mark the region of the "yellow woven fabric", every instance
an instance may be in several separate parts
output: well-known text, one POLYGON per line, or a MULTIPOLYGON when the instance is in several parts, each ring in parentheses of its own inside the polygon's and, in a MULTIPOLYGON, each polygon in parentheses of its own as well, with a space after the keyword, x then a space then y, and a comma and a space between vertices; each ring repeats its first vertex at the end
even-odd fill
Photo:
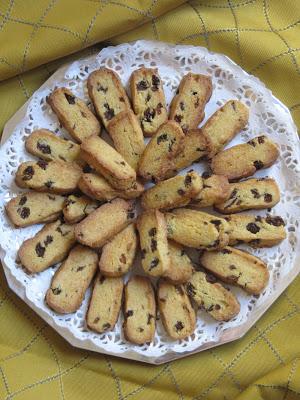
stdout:
MULTIPOLYGON (((203 45, 214 51, 225 53, 249 72, 256 75, 290 108, 296 123, 300 124, 300 2, 296 0, 194 0, 187 1, 159 0, 97 1, 93 0, 0 0, 0 128, 61 63, 82 56, 82 48, 105 41, 115 44, 141 38, 155 39, 176 43, 203 45), (57 58, 80 51, 65 59, 57 58)), ((106 399, 187 399, 289 399, 297 399, 300 395, 300 277, 296 279, 244 338, 227 345, 157 367, 93 353, 73 348, 44 322, 10 291, 1 271, 0 296, 0 399, 32 400, 41 399, 106 399)))

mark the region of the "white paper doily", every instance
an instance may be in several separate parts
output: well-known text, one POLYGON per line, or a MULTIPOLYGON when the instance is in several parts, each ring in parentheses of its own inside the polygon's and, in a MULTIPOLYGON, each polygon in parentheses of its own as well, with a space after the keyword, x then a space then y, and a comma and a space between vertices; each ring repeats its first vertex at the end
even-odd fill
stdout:
MULTIPOLYGON (((75 346, 101 352, 153 363, 160 363, 202 350, 237 338, 243 335, 288 285, 300 270, 299 256, 300 220, 300 146, 296 128, 288 111, 257 78, 250 76, 224 55, 215 54, 202 47, 184 46, 175 46, 153 41, 138 41, 138 42, 105 48, 98 54, 74 62, 61 68, 36 92, 25 106, 8 122, 4 134, 5 138, 11 134, 0 150, 0 200, 1 208, 0 233, 3 265, 10 287, 53 327, 75 346), (276 164, 269 169, 260 171, 256 176, 269 176, 276 179, 281 189, 281 201, 270 213, 282 216, 286 223, 287 239, 278 246, 270 249, 250 250, 267 262, 270 273, 270 281, 265 291, 258 297, 251 296, 239 289, 231 287, 232 291, 236 294, 241 305, 241 310, 238 316, 228 323, 219 323, 215 321, 203 311, 198 311, 197 325, 194 335, 183 341, 172 341, 166 335, 160 321, 157 322, 157 330, 154 342, 149 345, 139 346, 130 344, 124 339, 121 328, 122 315, 113 331, 100 335, 87 330, 84 322, 90 291, 86 295, 84 303, 76 313, 64 316, 59 315, 50 310, 44 303, 44 296, 57 266, 34 276, 28 276, 15 261, 18 248, 24 240, 34 235, 41 227, 40 225, 21 229, 13 229, 5 214, 4 204, 20 191, 14 183, 15 171, 20 163, 33 158, 25 152, 24 139, 36 128, 48 128, 68 138, 67 132, 60 128, 59 124, 46 102, 46 96, 57 86, 69 87, 74 93, 90 104, 86 88, 86 79, 90 73, 102 66, 113 68, 118 74, 128 90, 128 81, 132 71, 142 66, 158 68, 164 84, 164 88, 168 105, 172 98, 183 75, 190 71, 210 75, 213 82, 213 95, 206 108, 206 119, 218 108, 230 99, 239 99, 250 107, 250 118, 248 127, 239 134, 229 146, 246 141, 262 133, 269 135, 280 147, 281 155, 276 164)), ((204 163, 192 165, 195 170, 202 172, 207 167, 204 163)), ((255 214, 265 215, 266 210, 255 214)))

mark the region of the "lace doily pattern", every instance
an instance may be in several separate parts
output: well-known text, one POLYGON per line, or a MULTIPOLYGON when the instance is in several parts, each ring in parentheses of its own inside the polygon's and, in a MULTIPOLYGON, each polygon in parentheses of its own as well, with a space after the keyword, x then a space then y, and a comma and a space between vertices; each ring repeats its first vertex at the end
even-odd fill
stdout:
MULTIPOLYGON (((173 46, 157 42, 140 41, 104 49, 97 55, 76 61, 56 72, 54 81, 50 78, 31 98, 26 108, 25 118, 15 120, 11 134, 0 150, 0 193, 1 209, 0 230, 3 265, 10 287, 55 329, 74 345, 96 351, 154 363, 159 363, 232 340, 243 335, 264 311, 279 295, 290 282, 300 269, 299 257, 300 219, 300 147, 296 128, 288 111, 257 78, 249 75, 225 56, 212 53, 204 48, 189 46, 173 46), (122 315, 113 331, 101 335, 89 331, 85 324, 85 316, 90 292, 89 290, 82 305, 76 313, 62 316, 51 311, 44 303, 44 295, 58 265, 32 277, 27 274, 17 262, 17 251, 22 242, 36 233, 42 226, 34 226, 23 229, 14 229, 5 216, 4 204, 21 190, 14 184, 14 175, 19 164, 32 158, 24 149, 24 141, 31 132, 38 128, 47 128, 64 137, 68 137, 67 132, 62 129, 47 103, 46 98, 54 87, 61 86, 68 87, 91 107, 87 94, 86 79, 91 72, 103 66, 111 68, 117 72, 126 88, 132 71, 142 66, 157 67, 163 80, 167 103, 169 104, 183 75, 190 72, 211 75, 213 83, 213 95, 206 108, 206 119, 218 108, 228 100, 234 98, 240 100, 250 107, 250 116, 249 125, 231 142, 230 146, 247 141, 261 133, 269 135, 280 147, 281 155, 276 164, 267 170, 260 171, 256 175, 260 177, 268 175, 276 179, 281 189, 281 201, 270 213, 282 216, 286 223, 287 239, 278 246, 268 249, 249 250, 254 254, 262 258, 267 264, 270 272, 270 281, 264 292, 259 296, 251 296, 237 288, 231 287, 241 305, 241 310, 238 316, 229 322, 219 323, 215 321, 203 311, 198 311, 197 326, 193 335, 185 340, 172 342, 166 335, 159 319, 157 323, 157 330, 154 342, 149 345, 138 346, 129 343, 124 339, 122 331, 122 315)), ((200 173, 205 170, 205 164, 194 164, 193 168, 200 173)), ((265 210, 255 213, 265 215, 265 210)), ((136 264, 135 270, 141 271, 136 264)))

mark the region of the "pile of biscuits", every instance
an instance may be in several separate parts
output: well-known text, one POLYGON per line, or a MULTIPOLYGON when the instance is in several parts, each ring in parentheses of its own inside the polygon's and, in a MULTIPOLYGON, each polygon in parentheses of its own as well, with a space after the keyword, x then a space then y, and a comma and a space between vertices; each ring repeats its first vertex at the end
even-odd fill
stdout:
POLYGON ((158 307, 161 320, 169 336, 174 339, 182 339, 194 333, 197 307, 201 307, 217 321, 227 321, 239 314, 240 306, 238 300, 221 282, 231 283, 256 296, 263 291, 270 278, 266 264, 258 258, 231 246, 242 243, 255 247, 269 247, 279 244, 286 236, 282 217, 267 214, 263 217, 238 212, 253 209, 269 209, 280 201, 280 193, 276 182, 270 178, 240 180, 251 176, 258 170, 271 166, 279 156, 278 147, 265 135, 261 135, 248 142, 223 150, 233 137, 247 125, 249 114, 248 108, 238 100, 230 100, 214 113, 201 128, 197 128, 204 117, 204 109, 212 94, 211 77, 190 73, 183 77, 168 112, 162 82, 157 69, 143 68, 134 71, 130 79, 131 100, 127 95, 117 74, 110 69, 102 68, 91 73, 87 81, 87 90, 96 114, 68 89, 63 87, 54 89, 47 100, 62 126, 66 129, 74 141, 63 139, 46 129, 35 130, 26 140, 26 150, 40 160, 21 163, 14 178, 18 187, 32 190, 21 193, 6 205, 7 216, 17 228, 44 222, 44 227, 33 237, 23 243, 18 252, 19 261, 28 273, 39 273, 59 262, 63 262, 55 273, 45 298, 49 307, 59 313, 74 313, 80 306, 94 277, 93 289, 86 317, 87 328, 100 333, 113 330, 122 307, 124 318, 123 330, 126 339, 137 344, 149 343, 154 338, 158 307), (180 175, 179 171, 199 161, 206 161, 211 170, 201 175, 192 170, 180 175), (138 252, 144 275, 132 274, 125 286, 122 278, 131 269, 138 252), (186 252, 186 248, 200 249, 199 263, 193 263, 186 252), (110 136, 113 146, 100 137, 102 124, 110 136), (211 206, 224 216, 217 215, 198 210, 211 206), (139 197, 142 210, 137 216, 137 201, 139 197), (145 190, 144 183, 151 180, 154 185, 145 190), (145 145, 144 136, 150 136, 150 141, 145 145))

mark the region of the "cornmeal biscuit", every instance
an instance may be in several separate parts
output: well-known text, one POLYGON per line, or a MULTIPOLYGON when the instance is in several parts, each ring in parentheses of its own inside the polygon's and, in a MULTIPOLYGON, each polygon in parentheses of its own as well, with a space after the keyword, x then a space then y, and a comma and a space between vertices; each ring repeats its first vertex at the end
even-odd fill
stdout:
POLYGON ((84 101, 75 96, 69 89, 61 87, 56 89, 48 96, 47 101, 58 118, 63 127, 65 128, 74 139, 80 143, 85 139, 92 135, 99 135, 101 131, 101 127, 99 122, 96 117, 87 106, 84 101))
POLYGON ((137 224, 137 228, 139 232, 141 252, 141 261, 144 271, 151 276, 162 276, 170 269, 170 261, 168 248, 166 224, 163 214, 158 210, 146 210, 138 217, 137 224))
POLYGON ((113 237, 133 221, 135 217, 134 203, 131 201, 126 201, 122 199, 115 199, 103 205, 94 211, 75 227, 75 236, 78 242, 79 242, 90 247, 101 247, 113 237))
POLYGON ((212 317, 218 321, 227 321, 235 317, 240 312, 240 305, 233 293, 224 288, 221 284, 216 282, 216 278, 201 271, 196 271, 192 276, 186 285, 186 290, 188 294, 198 306, 200 306, 206 310, 212 317))
POLYGON ((207 156, 211 158, 220 151, 232 140, 234 136, 246 126, 249 118, 249 109, 244 104, 237 100, 229 100, 228 102, 214 113, 201 128, 202 134, 206 138, 209 151, 207 156))
POLYGON ((125 199, 132 199, 136 198, 140 196, 144 190, 143 185, 137 181, 130 189, 121 191, 114 188, 102 177, 98 175, 91 173, 82 174, 82 175, 78 183, 78 187, 83 193, 92 198, 96 199, 100 201, 104 201, 111 200, 117 197, 125 199))
POLYGON ((112 139, 116 149, 124 158, 133 169, 137 170, 139 160, 143 152, 145 147, 143 133, 136 116, 131 110, 126 111, 122 111, 111 120, 107 128, 112 139))
POLYGON ((207 252, 200 256, 200 264, 223 281, 240 287, 251 294, 257 294, 261 293, 268 283, 269 277, 269 273, 266 264, 260 259, 246 252, 228 246, 219 251, 207 252))
POLYGON ((81 158, 91 166, 99 173, 105 177, 112 186, 119 190, 123 190, 130 189, 136 182, 136 172, 115 149, 98 136, 91 136, 82 143, 80 152, 81 158))
POLYGON ((174 167, 177 171, 187 167, 191 165, 192 163, 200 161, 206 157, 208 149, 207 140, 202 134, 201 129, 193 129, 188 131, 183 139, 182 144, 182 150, 175 156, 174 163, 174 167))
POLYGON ((33 273, 40 272, 53 265, 63 260, 75 243, 76 241, 74 234, 74 225, 69 225, 58 220, 54 222, 46 225, 32 238, 25 240, 18 251, 18 256, 22 265, 28 272, 33 273))
POLYGON ((154 69, 142 67, 132 73, 130 81, 131 94, 133 107, 135 113, 138 117, 141 123, 144 132, 146 136, 152 136, 163 123, 167 121, 168 117, 166 107, 166 102, 161 78, 159 76, 157 68, 154 69))
POLYGON ((62 211, 65 199, 63 196, 56 195, 52 194, 32 192, 25 193, 22 193, 8 202, 5 207, 7 215, 12 223, 17 227, 25 227, 33 224, 49 222, 56 220, 60 215, 62 211))
POLYGON ((182 208, 174 210, 165 214, 167 225, 167 232, 168 238, 173 240, 185 246, 200 249, 208 249, 210 250, 222 248, 228 244, 229 236, 228 237, 229 230, 229 226, 225 219, 219 218, 213 215, 205 213, 200 211, 182 208))
POLYGON ((275 180, 268 178, 264 178, 260 179, 250 179, 240 182, 230 184, 230 194, 227 200, 215 205, 215 208, 222 213, 227 214, 239 212, 245 210, 270 208, 276 205, 280 200, 280 192, 275 180))
POLYGON ((177 243, 170 240, 168 241, 168 245, 170 256, 170 262, 171 266, 164 276, 168 280, 175 284, 179 284, 187 282, 191 276, 193 271, 193 266, 192 262, 184 250, 184 247, 177 243))
POLYGON ((99 207, 100 203, 94 200, 93 200, 86 196, 79 194, 74 194, 69 196, 65 201, 63 212, 64 218, 67 223, 76 223, 80 221, 92 212, 99 207))
POLYGON ((112 240, 103 246, 101 255, 99 263, 99 267, 102 274, 106 276, 112 277, 116 277, 121 276, 128 272, 132 265, 136 254, 138 243, 138 239, 136 230, 134 224, 130 224, 124 229, 111 239, 112 240))
POLYGON ((197 208, 202 208, 214 205, 225 200, 227 200, 230 194, 230 185, 226 176, 220 175, 209 175, 206 173, 202 173, 203 181, 203 188, 199 194, 193 199, 190 205, 197 208))
POLYGON ((97 114, 100 118, 106 129, 110 120, 120 112, 130 109, 130 103, 126 93, 118 76, 115 72, 107 68, 102 68, 91 73, 88 78, 87 84, 89 96, 93 103, 97 114))
POLYGON ((275 162, 279 155, 279 151, 277 145, 264 135, 262 135, 253 139, 246 143, 234 146, 217 154, 212 160, 211 166, 213 173, 221 175, 226 175, 230 181, 233 181, 253 175, 257 171, 269 167, 275 162))
POLYGON ((196 317, 195 312, 185 291, 183 285, 175 285, 163 279, 161 279, 158 284, 158 293, 157 293, 160 316, 166 331, 171 338, 176 340, 183 339, 190 335, 194 332, 196 324, 196 317))
POLYGON ((117 321, 121 307, 124 283, 122 278, 110 278, 102 276, 99 272, 95 280, 94 286, 86 318, 88 328, 99 333, 107 332, 113 329, 117 321))
POLYGON ((183 77, 178 88, 177 93, 171 102, 169 119, 174 120, 179 123, 184 133, 186 133, 191 129, 197 128, 199 124, 204 118, 204 109, 212 94, 212 85, 211 78, 205 75, 195 74, 190 72, 183 77))
POLYGON ((66 314, 75 312, 80 306, 84 298, 85 293, 89 286, 97 269, 98 256, 94 251, 81 245, 76 245, 71 251, 68 257, 58 269, 53 277, 50 287, 47 292, 45 298, 46 302, 50 308, 59 313, 66 314))
POLYGON ((202 188, 202 179, 195 171, 191 171, 183 176, 178 175, 169 179, 158 183, 154 186, 144 192, 141 199, 141 204, 144 209, 160 209, 165 210, 186 205, 194 198, 198 195, 202 188))
POLYGON ((155 334, 156 316, 156 307, 154 291, 149 279, 141 276, 132 276, 125 287, 124 318, 123 330, 126 340, 136 344, 142 344, 152 342, 155 334))
POLYGON ((80 146, 72 141, 59 137, 49 130, 45 129, 36 130, 26 139, 25 144, 26 149, 29 153, 34 155, 46 161, 59 160, 68 162, 72 162, 78 160, 79 155, 80 151, 80 146))
POLYGON ((71 163, 60 161, 53 161, 47 162, 43 160, 40 160, 36 162, 31 161, 23 162, 18 168, 15 179, 17 185, 22 188, 32 189, 41 192, 49 192, 59 194, 68 194, 76 190, 78 182, 81 176, 82 172, 81 168, 75 163, 71 163))
POLYGON ((269 215, 265 217, 257 216, 246 214, 233 214, 225 218, 230 225, 229 244, 231 245, 243 243, 246 243, 254 247, 271 247, 276 245, 286 238, 285 224, 282 218, 278 216, 273 216, 269 215))
POLYGON ((159 181, 170 177, 176 174, 176 170, 174 162, 174 157, 181 151, 184 135, 179 125, 173 121, 169 121, 160 126, 158 130, 147 145, 140 159, 139 164, 138 172, 140 176, 147 180, 159 181))

